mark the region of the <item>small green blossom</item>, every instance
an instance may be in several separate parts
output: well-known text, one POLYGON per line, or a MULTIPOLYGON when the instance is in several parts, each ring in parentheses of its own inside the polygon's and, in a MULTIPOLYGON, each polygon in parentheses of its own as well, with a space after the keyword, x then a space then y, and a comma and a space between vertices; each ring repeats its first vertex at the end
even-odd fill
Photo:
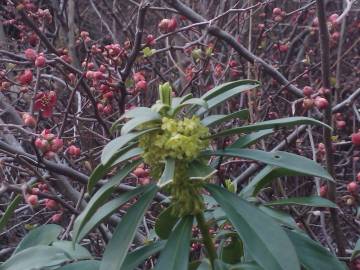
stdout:
POLYGON ((162 117, 161 129, 144 135, 140 139, 139 144, 144 150, 143 158, 145 162, 151 166, 152 170, 152 175, 155 179, 159 179, 164 168, 165 159, 170 157, 175 159, 176 163, 176 169, 173 182, 169 188, 172 198, 172 204, 174 213, 180 216, 199 213, 203 208, 203 202, 200 193, 201 183, 198 181, 192 181, 187 174, 187 170, 188 164, 199 156, 200 151, 208 147, 209 141, 203 138, 210 134, 208 128, 202 125, 198 117, 194 116, 191 118, 185 118, 181 120, 167 117, 162 117))

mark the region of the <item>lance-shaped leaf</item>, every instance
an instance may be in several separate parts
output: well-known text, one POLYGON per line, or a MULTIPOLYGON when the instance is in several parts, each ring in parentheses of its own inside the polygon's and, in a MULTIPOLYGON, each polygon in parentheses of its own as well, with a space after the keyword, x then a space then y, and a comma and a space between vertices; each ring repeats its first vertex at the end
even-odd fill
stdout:
POLYGON ((268 165, 261 170, 250 182, 240 193, 240 197, 247 198, 252 196, 256 196, 256 195, 260 190, 268 185, 276 178, 283 176, 293 176, 306 175, 300 172, 296 172, 286 169, 269 165, 268 165))
POLYGON ((306 175, 310 175, 319 177, 330 181, 334 181, 331 175, 321 166, 312 160, 298 155, 286 152, 281 151, 267 152, 259 150, 249 149, 226 148, 228 149, 211 152, 213 151, 203 151, 202 154, 204 156, 224 156, 239 157, 247 159, 254 160, 265 163, 271 165, 279 167, 306 175))
POLYGON ((230 90, 235 90, 240 91, 245 88, 254 86, 256 87, 260 85, 261 84, 257 81, 251 80, 238 80, 236 81, 228 82, 215 87, 209 91, 204 94, 201 98, 205 100, 209 100, 230 90))
POLYGON ((301 197, 282 199, 278 200, 269 202, 264 205, 269 206, 274 206, 293 205, 301 205, 315 207, 320 207, 339 208, 336 204, 329 200, 318 196, 310 196, 306 197, 301 197))
POLYGON ((227 147, 229 148, 243 148, 248 147, 248 146, 253 144, 262 138, 273 133, 274 131, 271 129, 266 129, 264 130, 263 130, 255 132, 245 135, 242 136, 238 139, 232 144, 227 147))
POLYGON ((128 249, 135 235, 137 228, 150 204, 158 189, 158 187, 154 184, 150 184, 148 189, 138 201, 132 206, 122 218, 121 222, 117 226, 110 241, 107 246, 104 253, 100 266, 100 270, 117 270, 121 269, 128 251, 128 249))
POLYGON ((240 85, 234 87, 228 88, 229 85, 225 86, 226 90, 224 92, 224 87, 215 92, 210 91, 206 94, 201 97, 208 102, 208 109, 202 108, 200 108, 196 113, 197 115, 201 115, 205 113, 206 111, 211 109, 215 107, 229 99, 241 93, 255 88, 259 86, 259 83, 255 81, 246 81, 249 83, 243 83, 240 85), (212 94, 206 95, 210 92, 212 92, 212 94))
POLYGON ((124 204, 133 198, 139 195, 145 191, 149 186, 143 186, 135 189, 122 194, 101 206, 96 211, 90 218, 83 226, 79 232, 77 237, 77 241, 80 241, 82 239, 102 222, 111 215, 115 212, 124 204))
POLYGON ((136 162, 130 163, 125 166, 92 196, 89 202, 81 213, 76 219, 74 223, 73 234, 73 241, 76 242, 78 238, 80 232, 82 228, 85 224, 101 205, 103 205, 113 192, 115 186, 121 182, 131 171, 140 164, 140 160, 136 162))
POLYGON ((154 255, 159 252, 164 248, 166 241, 160 241, 147 245, 139 248, 133 251, 127 255, 123 264, 121 270, 124 270, 137 269, 135 268, 149 257, 154 255))
POLYGON ((33 229, 27 234, 17 246, 13 254, 13 256, 18 253, 28 248, 40 245, 48 245, 57 240, 57 238, 61 232, 62 231, 62 227, 58 225, 54 224, 46 224, 48 225, 43 225, 33 229))
POLYGON ((171 234, 163 250, 160 255, 159 259, 156 265, 154 270, 162 270, 166 269, 177 270, 188 270, 189 254, 189 250, 191 237, 191 233, 193 222, 193 216, 184 216, 180 221, 171 234))
POLYGON ((160 178, 158 182, 158 186, 161 188, 172 182, 174 178, 175 170, 175 159, 171 158, 166 158, 165 163, 165 167, 161 177, 160 178))
POLYGON ((288 237, 281 227, 271 218, 251 204, 232 193, 222 188, 212 184, 206 184, 205 187, 220 205, 235 228, 252 258, 261 266, 265 269, 270 270, 300 270, 300 264, 294 248, 288 237))
POLYGON ((161 117, 160 114, 156 113, 156 115, 150 114, 151 115, 146 115, 139 117, 134 118, 130 120, 125 124, 123 126, 121 129, 121 135, 123 135, 127 134, 140 126, 150 122, 151 123, 159 123, 160 126, 161 119, 160 121, 161 117))
POLYGON ((348 268, 342 263, 333 255, 327 250, 316 242, 310 239, 310 238, 303 234, 289 230, 285 230, 287 234, 294 246, 298 255, 299 259, 301 263, 306 269, 311 270, 318 270, 322 269, 331 270, 345 270, 348 268))
POLYGON ((174 227, 180 218, 172 214, 172 207, 168 207, 162 212, 161 213, 157 219, 155 225, 155 230, 156 234, 161 238, 159 239, 168 239, 169 236, 174 227))
POLYGON ((0 232, 5 227, 12 215, 21 201, 23 196, 17 195, 11 202, 8 206, 4 213, 0 219, 0 232))
POLYGON ((197 180, 203 180, 207 179, 213 175, 217 172, 217 170, 209 166, 198 160, 193 160, 188 166, 187 173, 190 178, 190 179, 197 180))
POLYGON ((45 245, 38 245, 23 250, 17 253, 5 262, 0 265, 0 270, 14 270, 29 269, 30 266, 32 270, 33 269, 45 269, 49 267, 53 267, 72 260, 68 253, 67 255, 62 249, 45 245))
POLYGON ((201 121, 202 124, 206 126, 211 126, 223 123, 233 119, 238 118, 244 120, 246 120, 249 116, 249 111, 246 109, 242 110, 240 110, 236 112, 226 115, 211 115, 206 117, 202 120, 201 121))
POLYGON ((312 124, 316 125, 320 125, 327 128, 331 129, 331 127, 315 119, 306 117, 289 117, 287 118, 283 118, 279 119, 260 122, 253 124, 235 128, 229 129, 209 136, 208 138, 215 138, 227 136, 254 131, 262 130, 267 129, 274 129, 282 127, 291 127, 295 125, 300 125, 307 124, 312 125, 312 124))
POLYGON ((120 159, 127 155, 133 148, 136 145, 132 143, 124 147, 115 153, 106 164, 98 164, 98 165, 94 170, 90 176, 88 181, 87 188, 87 189, 90 194, 93 188, 96 184, 102 178, 111 170, 112 166, 116 165, 115 162, 120 159))
POLYGON ((153 131, 159 129, 157 128, 151 128, 153 129, 143 130, 145 131, 131 133, 118 137, 108 143, 104 148, 102 152, 101 159, 101 163, 103 164, 107 164, 116 153, 122 148, 130 142, 136 139, 145 134, 153 131))
POLYGON ((99 270, 100 265, 100 261, 92 260, 87 260, 85 261, 80 261, 69 264, 66 265, 59 268, 56 268, 56 270, 99 270))

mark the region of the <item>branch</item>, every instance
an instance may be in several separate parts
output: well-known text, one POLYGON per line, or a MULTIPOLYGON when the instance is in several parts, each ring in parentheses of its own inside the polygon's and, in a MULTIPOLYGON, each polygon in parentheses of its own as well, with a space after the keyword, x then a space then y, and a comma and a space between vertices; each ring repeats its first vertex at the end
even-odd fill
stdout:
MULTIPOLYGON (((324 88, 331 89, 330 74, 330 58, 329 35, 326 17, 326 8, 324 0, 317 0, 317 12, 319 23, 319 34, 321 54, 322 82, 324 88)), ((332 145, 332 131, 326 128, 323 128, 323 142, 325 146, 325 153, 326 165, 327 169, 331 175, 335 178, 334 158, 333 154, 332 145)), ((340 226, 339 221, 338 215, 336 209, 330 209, 331 219, 334 231, 336 244, 337 244, 339 256, 343 257, 346 255, 345 250, 345 245, 342 231, 340 226)), ((328 106, 324 112, 324 117, 323 122, 331 127, 332 124, 332 113, 331 106, 328 106)), ((336 183, 328 183, 329 188, 328 195, 329 199, 336 202, 336 183)), ((325 96, 328 101, 332 105, 332 94, 330 90, 325 96)))
MULTIPOLYGON (((228 33, 215 26, 206 23, 203 27, 212 35, 222 40, 232 47, 237 53, 248 61, 252 63, 257 63, 261 65, 266 73, 273 77, 276 81, 283 85, 288 85, 288 90, 295 95, 302 98, 303 94, 302 91, 294 85, 289 82, 283 75, 272 66, 266 62, 261 58, 257 56, 252 53, 242 45, 238 43, 236 39, 228 33)), ((166 0, 164 1, 174 8, 182 15, 186 17, 195 23, 203 23, 207 22, 207 20, 187 6, 178 0, 166 0)))

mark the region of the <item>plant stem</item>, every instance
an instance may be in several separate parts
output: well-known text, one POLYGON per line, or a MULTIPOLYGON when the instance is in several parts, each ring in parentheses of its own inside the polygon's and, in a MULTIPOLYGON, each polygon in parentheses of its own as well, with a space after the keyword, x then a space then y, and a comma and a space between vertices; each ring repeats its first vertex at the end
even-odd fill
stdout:
POLYGON ((196 215, 196 217, 197 223, 202 235, 203 241, 204 244, 206 249, 211 263, 212 269, 214 269, 214 262, 217 257, 216 250, 211 238, 211 236, 209 232, 209 228, 207 224, 206 223, 203 213, 200 213, 196 215))

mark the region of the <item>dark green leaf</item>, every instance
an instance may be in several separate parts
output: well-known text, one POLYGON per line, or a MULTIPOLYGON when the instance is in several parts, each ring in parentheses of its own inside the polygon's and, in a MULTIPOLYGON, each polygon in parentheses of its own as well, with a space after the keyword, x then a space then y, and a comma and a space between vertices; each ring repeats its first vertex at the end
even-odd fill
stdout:
POLYGON ((116 153, 122 148, 130 142, 136 139, 145 134, 153 131, 159 129, 157 128, 151 128, 153 129, 148 129, 140 132, 130 133, 119 137, 114 139, 107 144, 104 148, 102 152, 101 159, 101 163, 103 164, 107 164, 116 153))
POLYGON ((230 269, 228 265, 222 261, 218 259, 216 259, 214 263, 214 267, 215 269, 213 270, 228 270, 230 269))
POLYGON ((229 264, 233 264, 238 263, 240 262, 243 255, 243 246, 241 240, 237 237, 230 237, 230 243, 224 239, 221 244, 220 247, 219 252, 219 256, 222 261, 229 264))
POLYGON ((133 251, 127 255, 123 264, 120 270, 128 270, 137 269, 135 268, 149 257, 154 255, 163 249, 165 245, 165 241, 160 241, 158 242, 152 243, 148 245, 139 248, 134 251, 133 251))
POLYGON ((215 174, 218 171, 198 160, 195 160, 189 164, 187 171, 187 173, 190 178, 190 179, 199 180, 203 180, 208 178, 215 174))
POLYGON ((304 175, 304 173, 296 172, 282 168, 276 167, 269 165, 268 165, 261 170, 250 182, 240 193, 240 197, 247 198, 252 196, 256 196, 259 191, 263 188, 267 186, 276 178, 284 176, 293 176, 304 175))
POLYGON ((360 253, 360 239, 357 240, 359 241, 357 241, 352 254, 351 259, 352 260, 357 257, 360 253))
POLYGON ((235 228, 249 253, 259 265, 268 270, 300 270, 300 265, 294 248, 286 234, 280 226, 271 218, 254 206, 232 193, 224 189, 212 184, 206 184, 205 187, 217 201, 226 213, 228 218, 235 228))
POLYGON ((139 195, 145 191, 148 187, 149 186, 142 186, 144 187, 139 187, 133 190, 132 190, 120 195, 114 199, 108 202, 96 210, 96 211, 84 225, 80 231, 78 235, 77 240, 79 241, 84 237, 92 230, 97 226, 105 219, 115 212, 125 203, 136 196, 139 195))
POLYGON ((62 249, 66 253, 72 258, 76 260, 81 260, 92 259, 92 257, 88 250, 82 246, 78 244, 75 245, 75 248, 71 241, 54 241, 51 246, 62 249))
POLYGON ((298 155, 281 151, 267 152, 259 150, 247 149, 228 148, 226 149, 213 152, 211 151, 204 151, 201 155, 214 156, 224 156, 239 157, 247 159, 259 161, 267 164, 287 169, 292 171, 301 173, 305 175, 310 175, 315 176, 332 181, 334 181, 331 175, 321 166, 312 160, 306 158, 298 155))
POLYGON ((122 158, 128 154, 132 149, 135 145, 136 144, 131 144, 121 149, 114 154, 106 164, 99 164, 92 173, 89 178, 89 180, 87 185, 87 189, 89 193, 91 193, 97 182, 108 173, 111 169, 111 167, 115 165, 115 161, 122 158))
POLYGON ((7 223, 14 212, 16 208, 21 201, 22 197, 19 195, 17 195, 11 202, 0 219, 0 232, 7 224, 7 223))
POLYGON ((176 216, 172 215, 172 209, 173 208, 169 207, 162 211, 161 213, 157 219, 155 225, 155 231, 158 236, 162 239, 168 239, 169 236, 172 230, 178 221, 180 219, 176 216))
POLYGON ((123 217, 121 221, 117 226, 113 234, 113 236, 106 248, 101 262, 100 270, 120 270, 127 254, 128 249, 135 235, 138 226, 141 221, 144 214, 147 209, 150 205, 153 198, 158 190, 158 188, 154 183, 148 186, 147 191, 142 195, 141 199, 136 202, 127 212, 123 217))
POLYGON ((62 250, 58 248, 45 245, 38 245, 23 250, 17 253, 5 262, 0 265, 0 270, 22 270, 32 269, 42 269, 46 267, 55 266, 60 264, 71 260, 71 257, 62 250))
POLYGON ((180 221, 171 234, 163 250, 160 255, 159 259, 156 265, 154 270, 163 270, 167 269, 176 270, 188 270, 189 254, 190 243, 191 237, 191 233, 193 222, 193 216, 184 216, 180 221))
POLYGON ((166 158, 165 163, 165 167, 163 172, 158 182, 158 186, 161 188, 172 182, 174 178, 175 170, 175 159, 171 158, 166 158))
POLYGON ((99 270, 100 265, 100 261, 92 260, 85 260, 87 261, 82 261, 71 263, 56 269, 57 270, 99 270))
POLYGON ((112 165, 113 166, 117 165, 123 162, 133 158, 142 154, 145 151, 141 148, 137 147, 130 150, 122 155, 113 162, 112 165))
POLYGON ((244 263, 235 265, 230 267, 230 270, 264 270, 264 268, 262 268, 255 263, 253 262, 254 263, 248 262, 250 263, 244 263))
POLYGON ((325 127, 331 129, 331 127, 315 119, 306 117, 287 117, 289 118, 284 118, 273 120, 271 120, 260 122, 250 125, 240 127, 226 130, 209 136, 209 138, 215 138, 227 136, 254 131, 283 127, 291 127, 295 125, 311 124, 320 125, 325 127))
POLYGON ((239 85, 226 90, 227 91, 221 91, 225 88, 222 88, 219 92, 218 90, 216 95, 211 97, 207 96, 206 95, 211 92, 212 92, 212 90, 205 94, 202 98, 207 101, 208 105, 207 109, 203 108, 200 108, 196 113, 197 115, 201 115, 205 113, 207 111, 215 107, 236 95, 241 94, 241 93, 255 88, 259 86, 259 83, 254 81, 247 81, 252 83, 239 85), (217 93, 222 92, 221 95, 217 93))
POLYGON ((244 86, 247 87, 256 87, 260 85, 261 84, 257 81, 251 80, 238 80, 236 81, 228 82, 215 87, 209 91, 204 94, 201 98, 205 100, 209 100, 230 90, 237 89, 239 89, 237 91, 242 90, 244 86))
POLYGON ((134 119, 129 120, 126 124, 124 124, 121 130, 121 134, 122 136, 129 133, 130 132, 137 128, 141 125, 151 122, 151 123, 158 122, 160 123, 160 116, 157 112, 157 115, 152 115, 152 114, 134 118, 134 119))
MULTIPOLYGON (((140 161, 130 163, 125 166, 92 196, 89 202, 85 208, 81 213, 76 219, 74 223, 73 234, 73 241, 76 242, 78 237, 81 230, 85 224, 91 217, 100 206, 104 204, 114 191, 114 187, 118 184, 132 171, 139 165, 140 161)), ((90 185, 90 191, 92 188, 90 185)))
POLYGON ((57 240, 57 238, 61 232, 62 231, 62 227, 58 225, 54 224, 46 224, 48 225, 43 225, 33 229, 26 235, 18 245, 13 254, 13 256, 18 253, 25 249, 39 245, 48 245, 57 240))
POLYGON ((269 202, 264 205, 269 206, 290 205, 294 204, 297 205, 302 205, 316 207, 320 207, 339 208, 336 204, 329 200, 318 196, 309 196, 307 197, 298 197, 294 198, 282 199, 274 201, 269 202))
POLYGON ((232 144, 227 147, 229 148, 244 148, 250 145, 251 145, 260 139, 268 135, 273 133, 273 130, 271 129, 267 129, 263 130, 245 135, 242 136, 238 139, 232 144))
POLYGON ((259 205, 258 208, 279 223, 290 228, 296 229, 300 229, 299 228, 294 219, 288 214, 284 212, 261 205, 259 205))
POLYGON ((312 240, 305 235, 289 230, 285 230, 288 236, 293 243, 296 250, 301 263, 304 266, 309 270, 318 270, 322 269, 331 270, 346 270, 347 268, 333 255, 327 250, 316 242, 312 240))
POLYGON ((239 118, 243 120, 247 119, 249 116, 249 111, 246 109, 245 109, 226 115, 211 115, 207 117, 206 117, 202 120, 201 121, 202 124, 206 126, 210 126, 223 123, 235 118, 239 118))

